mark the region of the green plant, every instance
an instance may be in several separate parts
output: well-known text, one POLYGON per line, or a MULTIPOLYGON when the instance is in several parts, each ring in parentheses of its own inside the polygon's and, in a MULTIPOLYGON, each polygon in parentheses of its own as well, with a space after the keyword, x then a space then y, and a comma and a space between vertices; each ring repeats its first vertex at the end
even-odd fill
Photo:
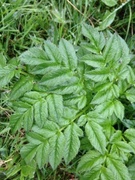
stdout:
POLYGON ((129 49, 124 40, 117 34, 112 34, 109 32, 99 32, 94 28, 88 25, 84 24, 82 28, 82 33, 86 39, 75 49, 71 43, 65 39, 61 39, 58 46, 55 45, 49 41, 45 41, 44 45, 40 47, 34 47, 29 49, 20 55, 19 59, 14 59, 7 64, 3 59, 0 70, 0 85, 5 94, 5 86, 9 84, 11 91, 6 91, 6 99, 8 106, 15 112, 10 116, 9 123, 12 133, 12 138, 17 137, 12 147, 16 147, 12 156, 15 160, 11 161, 10 168, 14 163, 14 161, 19 158, 18 163, 6 175, 7 178, 13 177, 16 173, 21 172, 20 179, 30 179, 34 177, 34 173, 49 168, 48 163, 54 170, 59 166, 65 162, 66 166, 70 163, 73 170, 69 167, 68 171, 74 173, 80 179, 95 179, 110 180, 110 179, 127 180, 134 179, 135 173, 133 169, 135 165, 133 160, 135 151, 134 107, 135 97, 134 93, 135 89, 135 76, 129 49))

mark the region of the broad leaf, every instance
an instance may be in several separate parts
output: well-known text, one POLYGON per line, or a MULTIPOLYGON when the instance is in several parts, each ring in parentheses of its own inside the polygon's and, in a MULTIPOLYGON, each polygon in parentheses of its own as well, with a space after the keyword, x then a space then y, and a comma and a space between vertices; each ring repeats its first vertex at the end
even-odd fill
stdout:
POLYGON ((67 127, 64 132, 65 138, 66 139, 64 153, 64 159, 67 165, 74 157, 75 157, 79 150, 80 145, 80 141, 78 137, 79 133, 78 135, 78 132, 76 132, 76 125, 73 123, 67 127))
POLYGON ((102 30, 103 30, 110 26, 113 21, 114 21, 116 14, 116 12, 115 11, 111 12, 107 11, 105 16, 103 20, 100 24, 99 29, 102 30))
POLYGON ((36 157, 36 161, 38 165, 39 169, 43 168, 46 163, 48 163, 48 158, 50 150, 49 147, 49 143, 47 142, 40 144, 37 149, 36 157))
POLYGON ((10 124, 12 132, 14 133, 21 128, 23 120, 23 114, 19 113, 21 114, 19 114, 15 113, 17 114, 12 114, 10 117, 10 124))
POLYGON ((29 77, 22 77, 14 86, 12 89, 10 96, 11 100, 14 100, 20 97, 25 93, 29 91, 33 88, 33 79, 29 77))
POLYGON ((102 130, 102 127, 97 123, 93 121, 90 121, 86 124, 85 129, 85 130, 89 140, 93 147, 101 153, 104 154, 106 150, 106 138, 102 130))
POLYGON ((64 109, 63 104, 63 99, 61 95, 51 94, 52 95, 48 95, 46 101, 47 99, 49 114, 49 116, 52 121, 59 122, 59 118, 63 115, 63 109, 64 111, 63 107, 64 109))
POLYGON ((86 77, 93 80, 93 81, 98 82, 106 80, 109 76, 110 74, 110 69, 106 68, 102 68, 94 70, 93 70, 85 74, 86 77))
POLYGON ((41 129, 40 127, 35 125, 35 126, 32 127, 32 130, 36 133, 42 136, 46 139, 47 139, 53 136, 58 132, 59 128, 59 126, 55 123, 51 121, 46 121, 43 127, 41 129))
POLYGON ((107 162, 107 166, 112 172, 114 176, 114 179, 125 180, 131 180, 130 177, 129 173, 127 168, 121 160, 119 160, 119 159, 115 154, 113 155, 109 155, 106 162, 107 162))
POLYGON ((34 119, 33 114, 33 107, 29 108, 23 115, 23 125, 25 130, 28 131, 32 128, 33 122, 33 117, 34 119))
POLYGON ((44 45, 46 53, 50 60, 55 61, 53 62, 61 63, 62 59, 62 57, 60 53, 58 48, 55 46, 57 45, 55 45, 49 41, 45 41, 45 45, 44 45))
POLYGON ((101 180, 115 180, 113 173, 111 170, 105 167, 102 167, 101 170, 101 180))
POLYGON ((80 60, 84 62, 88 65, 93 67, 100 68, 104 66, 105 64, 103 56, 99 55, 91 54, 87 54, 83 56, 83 58, 82 56, 80 60))
POLYGON ((124 118, 124 107, 122 103, 120 101, 116 100, 114 102, 114 111, 117 117, 121 120, 124 118))
POLYGON ((104 162, 104 158, 103 155, 101 155, 98 151, 90 150, 90 151, 86 153, 86 154, 82 156, 77 168, 77 171, 82 172, 91 171, 93 167, 95 167, 102 164, 104 162))
POLYGON ((22 158, 27 162, 25 163, 29 163, 27 164, 31 163, 32 159, 35 157, 38 146, 33 144, 29 144, 31 143, 27 144, 24 146, 23 147, 21 150, 21 154, 22 158))
POLYGON ((34 65, 38 65, 43 63, 47 60, 48 60, 47 56, 46 55, 45 51, 44 51, 41 49, 37 47, 32 47, 34 48, 31 48, 25 52, 21 54, 20 58, 21 62, 26 64, 34 66, 34 65))
POLYGON ((59 44, 59 51, 60 51, 63 58, 63 63, 64 63, 67 68, 68 66, 68 68, 73 70, 77 68, 77 58, 73 45, 71 43, 64 39, 62 39, 59 44))
POLYGON ((15 68, 14 67, 6 66, 3 68, 4 67, 0 67, 0 88, 1 88, 8 84, 13 77, 15 73, 15 68))
POLYGON ((82 34, 85 36, 90 39, 91 43, 91 44, 86 47, 87 46, 83 46, 87 49, 90 48, 90 51, 95 53, 100 54, 100 52, 104 46, 105 45, 105 41, 104 36, 91 26, 86 24, 83 24, 82 29, 82 34))
POLYGON ((107 6, 111 7, 116 5, 117 4, 117 0, 103 0, 101 1, 107 5, 107 6))
POLYGON ((35 105, 34 103, 34 110, 35 120, 36 124, 40 127, 44 127, 42 126, 44 125, 46 120, 47 120, 48 116, 48 109, 47 102, 43 100, 38 101, 35 105))
POLYGON ((132 142, 135 142, 135 129, 131 128, 129 129, 128 129, 124 132, 124 136, 129 140, 132 142))
POLYGON ((117 141, 116 143, 115 141, 115 146, 121 151, 128 153, 134 152, 133 151, 133 150, 131 146, 129 146, 131 145, 126 142, 121 141, 117 141))
POLYGON ((135 88, 133 86, 132 88, 126 91, 126 97, 131 103, 135 102, 135 88))
POLYGON ((52 73, 52 71, 49 72, 43 76, 40 82, 41 85, 44 85, 48 87, 54 87, 56 88, 57 86, 61 86, 61 84, 67 84, 68 82, 72 82, 73 79, 74 81, 73 73, 67 69, 65 68, 61 68, 59 69, 55 69, 52 73))
POLYGON ((63 156, 64 152, 65 138, 62 132, 60 132, 54 136, 52 138, 51 137, 49 141, 50 147, 49 163, 50 163, 53 169, 56 169, 57 167, 60 163, 63 156))

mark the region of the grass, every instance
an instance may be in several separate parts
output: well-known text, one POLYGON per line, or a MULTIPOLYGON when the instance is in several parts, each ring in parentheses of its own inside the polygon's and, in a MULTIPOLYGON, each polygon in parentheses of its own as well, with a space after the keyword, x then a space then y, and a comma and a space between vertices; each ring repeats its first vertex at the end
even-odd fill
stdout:
MULTIPOLYGON (((0 3, 0 67, 7 62, 14 63, 17 59, 20 54, 24 51, 30 47, 37 46, 41 46, 44 40, 48 39, 57 44, 61 37, 71 41, 76 47, 81 41, 81 26, 82 22, 86 22, 91 25, 97 27, 102 20, 105 10, 113 11, 121 5, 120 0, 115 7, 108 7, 103 3, 96 0, 78 0, 69 0, 52 0, 48 1, 44 0, 1 0, 0 3)), ((8 119, 11 114, 13 110, 9 108, 7 96, 6 95, 9 90, 10 92, 10 87, 7 86, 0 90, 0 149, 0 158, 5 160, 0 167, 0 180, 5 177, 5 172, 13 177, 12 179, 18 179, 14 175, 14 173, 19 172, 19 166, 20 156, 16 154, 19 150, 20 144, 26 140, 23 137, 23 132, 20 132, 20 136, 13 137, 10 132, 9 122, 8 119), (10 159, 14 159, 11 163, 10 159)), ((131 1, 118 11, 115 20, 109 28, 112 31, 117 31, 128 43, 132 52, 134 52, 135 44, 135 11, 134 13, 135 6, 135 2, 131 1)), ((72 173, 66 173, 70 170, 66 167, 64 167, 65 170, 58 169, 57 171, 53 172, 51 170, 39 172, 36 172, 36 179, 41 180, 43 175, 47 177, 47 179, 66 179, 66 177, 75 179, 72 173)))

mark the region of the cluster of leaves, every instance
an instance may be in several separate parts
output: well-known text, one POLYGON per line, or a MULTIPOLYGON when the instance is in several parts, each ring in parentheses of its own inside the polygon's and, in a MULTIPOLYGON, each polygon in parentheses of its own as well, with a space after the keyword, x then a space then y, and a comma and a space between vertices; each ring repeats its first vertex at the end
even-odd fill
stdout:
POLYGON ((103 180, 129 180, 134 179, 135 173, 133 169, 135 165, 133 161, 135 152, 135 130, 130 119, 126 116, 129 107, 134 107, 135 97, 134 93, 135 89, 134 85, 135 77, 134 70, 131 65, 131 57, 128 46, 125 42, 118 34, 104 33, 100 32, 96 29, 88 25, 84 24, 82 27, 82 33, 87 40, 79 46, 75 48, 69 41, 61 38, 58 47, 49 41, 45 41, 43 46, 31 48, 21 54, 19 60, 15 60, 8 64, 4 61, 1 61, 0 76, 0 84, 1 88, 10 83, 12 78, 11 90, 8 94, 8 105, 15 111, 10 117, 10 126, 13 136, 23 136, 23 140, 19 144, 19 151, 23 160, 16 168, 15 172, 21 171, 21 179, 23 180, 25 177, 34 178, 33 172, 37 169, 42 169, 50 164, 52 169, 56 169, 60 163, 64 162, 67 165, 77 158, 79 162, 76 165, 76 174, 80 179, 103 180), (119 128, 119 125, 123 126, 123 129, 119 128))

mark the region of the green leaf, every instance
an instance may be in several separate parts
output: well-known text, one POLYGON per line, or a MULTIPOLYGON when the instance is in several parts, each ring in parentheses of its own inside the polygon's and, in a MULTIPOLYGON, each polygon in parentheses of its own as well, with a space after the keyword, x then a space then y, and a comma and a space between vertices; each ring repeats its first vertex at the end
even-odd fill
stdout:
POLYGON ((44 85, 48 87, 54 87, 56 88, 57 86, 61 86, 61 84, 68 84, 68 82, 72 82, 74 78, 73 75, 73 73, 67 69, 65 68, 61 68, 59 69, 55 69, 53 72, 51 71, 44 75, 39 83, 42 85, 44 85))
POLYGON ((86 37, 90 39, 91 43, 92 44, 86 44, 86 46, 83 46, 87 49, 89 48, 91 52, 93 52, 99 54, 102 49, 103 48, 105 44, 105 40, 103 34, 98 32, 96 29, 89 25, 85 24, 83 24, 82 29, 82 34, 86 37))
POLYGON ((81 61, 82 61, 88 65, 93 67, 100 68, 104 66, 105 64, 103 56, 99 55, 91 54, 87 54, 83 56, 82 56, 80 60, 81 61))
POLYGON ((120 101, 116 100, 114 102, 114 111, 117 117, 121 120, 124 118, 124 109, 125 109, 123 105, 120 101))
POLYGON ((86 154, 82 156, 77 168, 77 171, 82 172, 91 171, 93 167, 95 167, 102 164, 104 162, 104 158, 103 155, 98 152, 99 151, 90 150, 90 151, 86 153, 86 154))
POLYGON ((100 24, 99 29, 102 30, 103 30, 110 26, 114 20, 116 15, 116 12, 115 11, 111 12, 107 11, 103 20, 100 24))
POLYGON ((32 128, 33 122, 33 117, 34 119, 33 114, 33 107, 29 108, 23 115, 23 125, 25 130, 28 131, 32 128))
POLYGON ((22 157, 26 162, 27 163, 29 164, 33 159, 35 157, 38 146, 33 144, 29 144, 31 143, 24 145, 21 150, 21 155, 22 157))
POLYGON ((63 99, 61 95, 51 94, 49 95, 48 95, 46 99, 48 104, 49 116, 52 121, 59 122, 59 118, 63 115, 63 109, 64 111, 63 107, 64 109, 63 104, 63 99))
POLYGON ((113 112, 114 114, 114 110, 115 106, 114 108, 114 102, 112 100, 108 100, 110 101, 107 101, 101 104, 96 107, 96 112, 97 112, 103 116, 105 118, 112 116, 113 112))
POLYGON ((23 96, 25 92, 26 94, 26 92, 31 90, 33 86, 33 79, 29 77, 21 77, 21 79, 18 79, 20 80, 16 83, 12 89, 10 96, 11 101, 12 100, 15 100, 22 96, 22 94, 23 96))
POLYGON ((54 136, 53 137, 49 139, 50 149, 49 162, 54 170, 55 169, 57 168, 57 167, 60 163, 63 156, 64 152, 65 138, 62 132, 60 132, 54 136))
POLYGON ((2 68, 6 66, 6 58, 1 51, 0 56, 0 68, 2 68))
POLYGON ((60 53, 58 48, 55 46, 57 45, 55 45, 49 41, 45 41, 45 45, 44 45, 46 53, 50 60, 55 61, 53 62, 61 63, 62 59, 62 57, 60 53))
POLYGON ((131 145, 126 142, 121 141, 117 141, 116 143, 115 141, 115 146, 120 150, 124 152, 129 153, 133 152, 133 150, 131 146, 129 146, 131 145))
POLYGON ((47 142, 40 144, 37 149, 36 157, 36 161, 38 165, 39 169, 43 168, 46 163, 48 162, 49 152, 50 152, 49 143, 47 142))
POLYGON ((131 128, 129 129, 128 129, 124 132, 124 136, 129 140, 132 142, 135 142, 135 129, 131 128))
POLYGON ((110 62, 112 61, 116 63, 116 60, 117 62, 120 58, 122 54, 122 49, 120 45, 121 45, 120 42, 119 36, 115 34, 111 36, 107 42, 107 43, 103 52, 103 55, 106 60, 106 62, 110 62))
POLYGON ((77 58, 74 47, 73 46, 70 42, 64 39, 62 39, 59 43, 59 50, 63 58, 63 63, 64 63, 67 68, 68 66, 68 68, 73 70, 77 68, 77 58))
POLYGON ((15 68, 14 67, 6 66, 4 67, 0 67, 0 88, 4 87, 6 85, 10 82, 13 77, 15 73, 15 68))
POLYGON ((32 144, 38 145, 46 142, 46 138, 48 138, 42 135, 37 132, 30 132, 26 134, 26 137, 28 141, 32 144))
POLYGON ((42 64, 37 65, 33 67, 29 70, 29 72, 36 75, 39 74, 44 75, 51 72, 54 73, 52 72, 58 70, 62 67, 60 65, 55 62, 51 61, 46 61, 48 62, 45 62, 42 64))
POLYGON ((21 128, 23 120, 23 114, 19 114, 15 113, 16 114, 12 114, 10 117, 10 124, 12 132, 14 133, 21 128))
POLYGON ((106 138, 104 134, 101 126, 97 123, 93 121, 90 121, 86 124, 85 129, 85 130, 89 140, 93 147, 101 153, 104 154, 106 150, 106 138))
POLYGON ((102 167, 101 170, 101 180, 115 180, 113 173, 111 170, 105 167, 102 167))
POLYGON ((96 166, 91 169, 91 170, 87 172, 83 175, 81 176, 80 180, 99 180, 100 173, 101 169, 101 165, 96 165, 96 166))
POLYGON ((80 145, 80 141, 78 137, 78 133, 76 132, 76 128, 75 123, 73 123, 67 127, 64 132, 65 138, 66 139, 64 153, 64 159, 67 165, 74 157, 75 157, 79 150, 80 145))
POLYGON ((56 133, 57 131, 58 133, 59 127, 56 123, 55 123, 51 121, 46 121, 43 127, 41 128, 35 125, 32 127, 32 130, 36 133, 37 133, 42 136, 46 139, 51 137, 55 135, 56 133))
POLYGON ((26 92, 22 98, 21 97, 21 101, 22 101, 31 105, 34 105, 40 98, 41 100, 41 94, 35 91, 29 91, 31 92, 26 92))
POLYGON ((29 175, 30 178, 34 178, 34 174, 36 169, 35 168, 33 165, 34 164, 30 164, 28 165, 22 165, 21 168, 21 176, 28 177, 29 175))
POLYGON ((101 1, 107 5, 107 6, 112 7, 116 5, 117 4, 117 0, 103 0, 101 1))
POLYGON ((106 162, 107 162, 107 167, 112 171, 114 178, 114 179, 125 180, 131 180, 130 177, 129 173, 127 168, 124 164, 116 155, 116 154, 112 155, 109 155, 106 162))
POLYGON ((44 125, 46 120, 47 120, 48 116, 48 106, 46 101, 42 100, 38 101, 38 102, 34 104, 34 112, 35 120, 36 124, 40 127, 44 127, 42 126, 44 125))
POLYGON ((41 49, 37 47, 33 47, 23 53, 21 54, 20 58, 21 62, 29 65, 33 65, 32 66, 41 64, 48 60, 48 57, 46 55, 45 51, 44 51, 41 49))
POLYGON ((84 75, 88 78, 91 79, 96 82, 104 81, 105 80, 109 77, 110 73, 110 69, 106 68, 102 68, 98 69, 90 71, 84 75))
POLYGON ((113 143, 117 142, 118 140, 118 142, 121 141, 122 137, 122 131, 120 130, 118 130, 114 133, 113 133, 110 139, 110 142, 113 143))
POLYGON ((135 88, 133 86, 131 89, 127 90, 125 94, 127 99, 132 103, 135 102, 135 88))

